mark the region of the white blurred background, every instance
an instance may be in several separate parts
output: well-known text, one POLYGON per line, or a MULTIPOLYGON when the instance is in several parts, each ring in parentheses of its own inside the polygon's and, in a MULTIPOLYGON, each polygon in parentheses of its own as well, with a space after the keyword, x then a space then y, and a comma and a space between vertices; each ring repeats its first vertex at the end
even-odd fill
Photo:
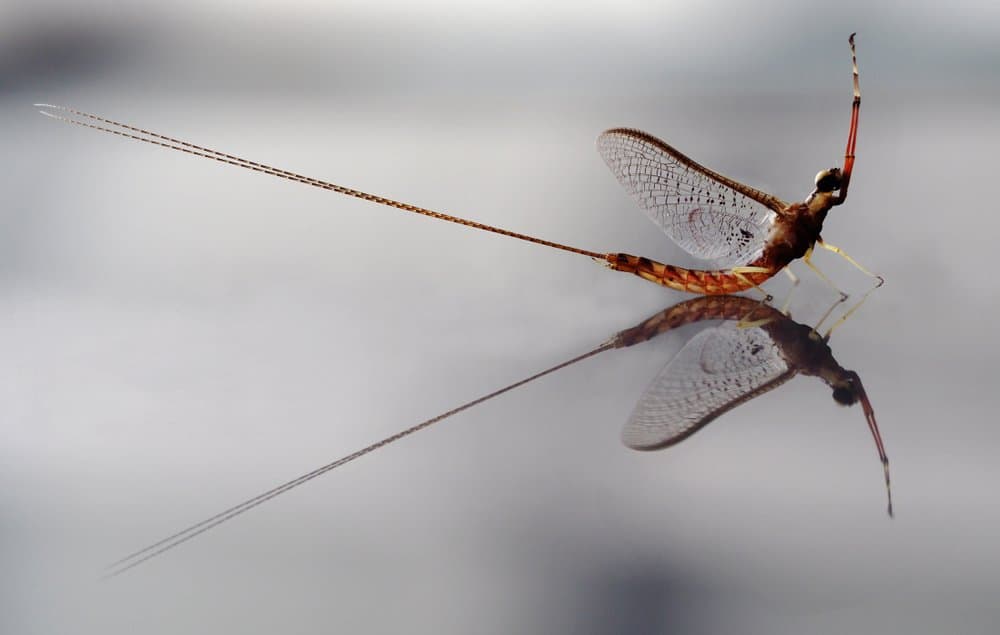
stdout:
MULTIPOLYGON (((0 633, 353 632, 502 633, 698 633, 993 632, 1000 613, 995 405, 998 309, 993 182, 1000 131, 1000 9, 986 3, 613 3, 429 2, 6 2, 0 10, 0 133, 2 137, 0 264, 0 633), (380 438, 586 350, 684 296, 596 266, 583 258, 462 228, 58 123, 35 114, 34 101, 74 106, 298 172, 573 245, 691 264, 627 199, 592 147, 598 132, 622 124, 647 130, 718 170, 789 200, 807 195, 816 171, 841 163, 850 107, 849 33, 856 30, 863 99, 856 169, 849 202, 831 213, 824 235, 888 280, 831 340, 838 361, 862 375, 892 460, 897 519, 886 519, 879 466, 859 408, 837 408, 822 383, 805 377, 737 409, 674 449, 642 455, 621 446, 618 431, 647 383, 694 330, 589 360, 337 470, 110 582, 94 582, 104 564, 202 518, 380 438)), ((833 296, 802 264, 792 315, 815 322, 833 296)), ((857 299, 869 280, 831 254, 818 254, 817 264, 857 299)), ((768 285, 780 299, 789 284, 778 278, 768 285)))

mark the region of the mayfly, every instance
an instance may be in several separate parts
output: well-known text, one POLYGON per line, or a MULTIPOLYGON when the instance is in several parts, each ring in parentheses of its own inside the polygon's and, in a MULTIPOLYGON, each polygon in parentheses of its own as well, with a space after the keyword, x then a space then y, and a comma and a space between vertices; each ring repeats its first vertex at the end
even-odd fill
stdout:
POLYGON ((815 244, 840 254, 868 275, 882 281, 840 250, 820 238, 823 222, 830 209, 845 202, 854 164, 860 100, 859 78, 853 33, 849 39, 853 66, 853 100, 847 146, 843 167, 823 170, 816 176, 814 189, 803 202, 789 203, 708 169, 652 135, 628 128, 614 128, 598 136, 597 148, 614 175, 648 216, 675 242, 693 256, 714 261, 715 270, 693 270, 619 252, 603 253, 557 243, 342 186, 249 160, 68 107, 37 104, 43 114, 56 119, 256 171, 368 201, 561 250, 591 257, 612 269, 630 273, 672 289, 708 295, 729 294, 757 287, 799 257, 827 283, 834 286, 810 261, 815 244))
POLYGON ((686 325, 718 319, 723 323, 694 335, 655 378, 639 400, 621 433, 623 444, 635 450, 658 450, 679 443, 728 411, 784 384, 797 374, 819 377, 833 389, 834 400, 847 406, 860 402, 883 466, 890 517, 892 513, 888 460, 870 401, 856 372, 842 368, 834 358, 828 343, 831 332, 856 309, 860 302, 821 336, 817 330, 838 304, 834 304, 814 328, 796 322, 784 313, 758 301, 738 296, 713 296, 692 299, 673 305, 631 328, 623 330, 594 349, 473 400, 392 435, 284 483, 111 563, 105 577, 114 577, 264 503, 337 468, 489 400, 555 372, 609 350, 630 347, 686 325))

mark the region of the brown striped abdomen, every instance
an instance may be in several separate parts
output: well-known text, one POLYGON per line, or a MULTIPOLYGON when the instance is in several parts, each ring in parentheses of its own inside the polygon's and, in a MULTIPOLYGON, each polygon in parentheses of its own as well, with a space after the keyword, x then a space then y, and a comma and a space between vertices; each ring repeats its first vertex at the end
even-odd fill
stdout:
POLYGON ((706 295, 722 295, 740 292, 762 283, 773 275, 775 271, 761 272, 735 273, 729 270, 695 270, 664 264, 645 258, 622 253, 606 254, 606 260, 612 269, 634 274, 652 282, 677 290, 706 295))
POLYGON ((789 320, 784 314, 770 306, 752 298, 741 296, 701 296, 676 304, 652 316, 637 326, 622 331, 613 338, 616 347, 626 347, 648 340, 663 333, 690 324, 708 320, 731 320, 780 322, 789 320))

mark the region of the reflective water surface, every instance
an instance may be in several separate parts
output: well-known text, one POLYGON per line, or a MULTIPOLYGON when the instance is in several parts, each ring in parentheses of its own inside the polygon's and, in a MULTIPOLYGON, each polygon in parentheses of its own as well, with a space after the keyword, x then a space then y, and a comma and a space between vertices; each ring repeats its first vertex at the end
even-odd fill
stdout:
MULTIPOLYGON (((434 3, 399 18, 400 8, 228 12, 224 9, 93 10, 110 54, 72 69, 41 49, 19 49, 0 91, 5 201, 0 256, 4 389, 0 454, 0 632, 19 632, 420 632, 990 632, 997 616, 997 429, 994 423, 995 220, 987 198, 999 131, 994 21, 986 14, 946 36, 934 11, 858 9, 820 29, 807 9, 772 6, 709 16, 694 8, 610 20, 602 9, 557 8, 545 16, 515 7, 458 9, 434 3), (807 195, 817 171, 840 163, 851 96, 845 37, 856 29, 864 100, 851 198, 827 218, 823 235, 887 280, 829 339, 835 359, 862 377, 891 460, 895 519, 886 517, 881 473, 860 406, 836 408, 824 383, 804 376, 744 403, 674 448, 638 453, 620 443, 622 427, 662 367, 719 322, 691 324, 545 377, 345 466, 106 583, 95 582, 108 562, 356 449, 587 350, 663 307, 691 299, 576 258, 50 122, 29 107, 38 100, 78 106, 307 174, 567 243, 693 265, 635 208, 593 150, 596 134, 618 124, 648 130, 718 171, 789 200, 807 195)), ((788 308, 795 323, 814 326, 836 298, 806 267, 792 265, 802 280, 788 308)), ((823 326, 866 292, 871 281, 830 253, 815 262, 852 297, 823 326)), ((24 32, 61 33, 58 14, 22 7, 6 22, 24 32)), ((781 306, 790 282, 778 277, 766 286, 781 306)))
MULTIPOLYGON (((621 435, 625 445, 637 450, 659 450, 682 441, 724 413, 784 384, 798 373, 817 376, 833 388, 833 399, 843 405, 862 404, 885 470, 887 493, 889 486, 888 463, 872 407, 856 372, 843 369, 834 359, 827 342, 832 331, 866 300, 867 296, 848 311, 822 336, 817 328, 796 323, 783 313, 760 301, 740 296, 697 297, 674 305, 619 333, 598 347, 410 427, 274 487, 116 560, 107 567, 104 578, 116 577, 268 501, 348 463, 503 394, 606 351, 634 345, 686 325, 720 320, 724 322, 691 338, 657 376, 641 396, 621 435)), ((839 299, 824 318, 844 300, 839 299)), ((891 494, 887 510, 892 516, 891 494)))

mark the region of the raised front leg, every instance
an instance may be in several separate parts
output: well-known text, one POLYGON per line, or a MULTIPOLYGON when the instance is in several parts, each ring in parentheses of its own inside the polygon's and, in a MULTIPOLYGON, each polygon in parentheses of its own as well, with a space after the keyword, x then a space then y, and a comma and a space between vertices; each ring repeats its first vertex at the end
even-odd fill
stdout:
POLYGON ((860 105, 859 75, 855 51, 854 38, 855 34, 851 34, 849 40, 852 58, 853 72, 853 87, 854 91, 848 141, 846 146, 844 166, 842 172, 841 184, 837 195, 832 202, 834 206, 842 204, 846 199, 848 188, 855 159, 855 153, 860 105))

